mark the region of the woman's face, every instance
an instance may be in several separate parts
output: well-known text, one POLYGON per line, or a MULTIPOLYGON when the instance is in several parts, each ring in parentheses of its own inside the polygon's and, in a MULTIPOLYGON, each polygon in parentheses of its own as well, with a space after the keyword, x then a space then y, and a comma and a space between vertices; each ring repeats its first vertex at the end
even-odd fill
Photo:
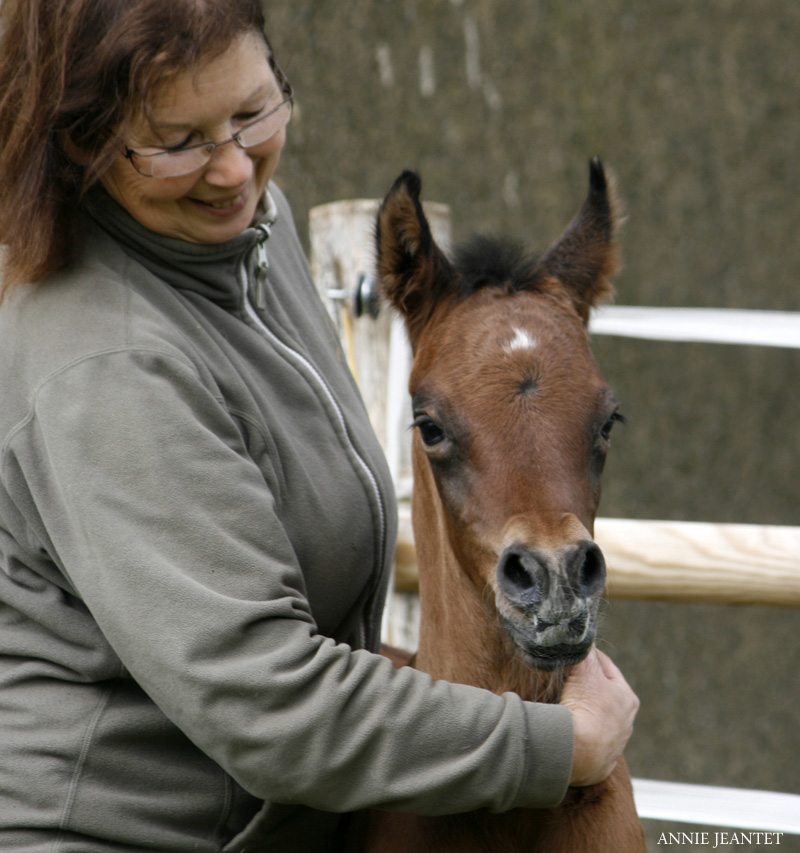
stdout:
MULTIPOLYGON (((121 152, 102 182, 108 193, 139 222, 154 232, 196 243, 219 243, 237 236, 252 223, 257 206, 270 179, 276 170, 286 135, 285 126, 278 134, 260 145, 244 150, 235 141, 218 148, 205 166, 190 174, 172 178, 147 177, 137 171, 130 160, 121 152)), ((228 139, 269 104, 281 101, 280 86, 269 64, 266 45, 258 33, 248 33, 235 42, 224 54, 198 69, 188 68, 166 83, 151 104, 151 122, 141 115, 125 142, 133 151, 160 150, 206 141, 221 142, 228 139)))

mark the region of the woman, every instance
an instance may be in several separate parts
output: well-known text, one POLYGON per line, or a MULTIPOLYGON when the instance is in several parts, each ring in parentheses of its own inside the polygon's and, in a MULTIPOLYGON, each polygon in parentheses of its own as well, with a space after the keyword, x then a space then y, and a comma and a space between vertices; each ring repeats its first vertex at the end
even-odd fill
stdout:
POLYGON ((568 785, 604 779, 630 733, 637 700, 609 661, 596 656, 568 683, 561 706, 541 706, 393 668, 377 651, 380 619, 395 533, 392 487, 384 462, 314 289, 285 199, 272 182, 292 110, 292 92, 272 55, 255 0, 3 0, 0 69, 0 240, 7 245, 0 327, 0 746, 0 849, 12 851, 321 851, 337 849, 344 812, 372 806, 432 813, 556 804, 568 785))

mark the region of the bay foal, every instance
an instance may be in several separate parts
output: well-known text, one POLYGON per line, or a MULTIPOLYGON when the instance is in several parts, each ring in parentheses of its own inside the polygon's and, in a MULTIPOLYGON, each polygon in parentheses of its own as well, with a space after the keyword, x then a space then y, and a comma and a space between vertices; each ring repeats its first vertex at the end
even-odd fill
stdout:
MULTIPOLYGON (((379 275, 383 294, 405 320, 414 356, 410 385, 414 413, 413 464, 413 519, 419 568, 421 632, 414 666, 442 679, 483 687, 496 692, 515 691, 526 700, 556 702, 569 667, 585 658, 595 639, 598 604, 605 584, 605 559, 592 538, 602 472, 613 426, 620 417, 616 401, 590 353, 586 328, 591 308, 611 292, 609 278, 617 268, 615 203, 598 159, 591 162, 589 196, 561 237, 540 257, 530 256, 508 242, 476 238, 448 259, 434 241, 420 202, 420 180, 413 171, 401 174, 381 206, 376 233, 379 275)), ((607 782, 588 788, 572 788, 558 809, 520 810, 500 815, 483 812, 437 818, 374 812, 367 847, 371 851, 547 853, 631 853, 644 850, 642 830, 635 811, 627 768, 622 758, 607 782)))

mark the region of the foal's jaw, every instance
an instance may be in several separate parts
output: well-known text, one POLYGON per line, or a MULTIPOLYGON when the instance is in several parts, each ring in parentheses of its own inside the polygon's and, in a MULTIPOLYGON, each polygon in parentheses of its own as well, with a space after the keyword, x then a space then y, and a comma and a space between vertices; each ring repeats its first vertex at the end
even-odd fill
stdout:
POLYGON ((560 621, 552 623, 538 616, 527 617, 516 612, 502 600, 496 602, 504 630, 515 647, 518 654, 528 666, 548 672, 562 670, 581 662, 588 654, 594 642, 596 631, 597 602, 592 604, 588 603, 566 615, 557 617, 560 621))

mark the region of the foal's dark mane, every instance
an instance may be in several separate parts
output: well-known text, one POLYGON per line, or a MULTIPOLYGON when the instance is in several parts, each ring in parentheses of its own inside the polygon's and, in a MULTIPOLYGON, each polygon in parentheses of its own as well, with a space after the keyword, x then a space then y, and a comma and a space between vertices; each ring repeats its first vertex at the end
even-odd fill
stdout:
POLYGON ((454 249, 451 261, 457 273, 457 295, 462 299, 483 288, 498 288, 509 293, 537 289, 537 283, 543 279, 538 268, 539 256, 529 252, 521 242, 509 238, 473 235, 454 249))

